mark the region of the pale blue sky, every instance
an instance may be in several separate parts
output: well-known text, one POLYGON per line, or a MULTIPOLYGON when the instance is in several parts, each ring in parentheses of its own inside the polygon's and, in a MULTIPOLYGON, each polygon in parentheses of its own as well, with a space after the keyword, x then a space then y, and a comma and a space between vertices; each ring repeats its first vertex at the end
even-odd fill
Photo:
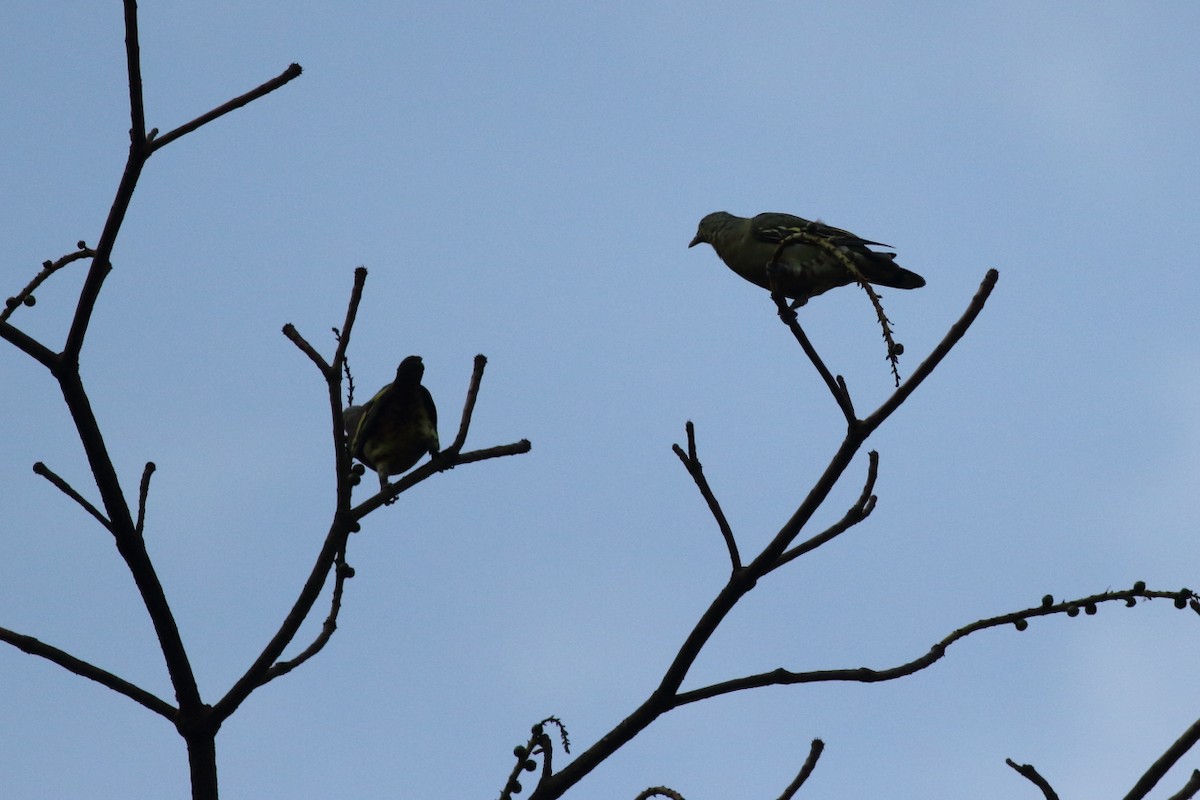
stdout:
MULTIPOLYGON (((358 264, 371 270, 350 356, 362 396, 386 382, 403 356, 419 352, 450 440, 476 352, 490 356, 469 445, 531 439, 533 453, 438 475, 369 519, 349 551, 355 569, 336 636, 319 658, 253 695, 218 737, 223 798, 496 797, 531 723, 555 713, 582 750, 642 701, 728 571, 723 543, 694 486, 669 448, 694 419, 705 469, 746 552, 763 543, 792 512, 841 439, 840 413, 759 289, 729 273, 708 248, 685 249, 704 213, 791 211, 891 244, 928 287, 883 295, 911 370, 960 314, 989 266, 1002 274, 986 312, 938 371, 868 444, 882 452, 876 514, 836 542, 766 579, 717 633, 685 687, 764 670, 897 665, 968 621, 1036 604, 1043 593, 1074 597, 1147 580, 1153 588, 1199 587, 1196 495, 1200 466, 1193 235, 1200 212, 1200 7, 1187 3, 604 3, 144 3, 141 26, 148 124, 166 131, 300 62, 306 73, 287 87, 156 153, 135 196, 83 354, 85 379, 125 486, 134 494, 144 461, 156 461, 146 534, 208 700, 215 701, 256 654, 292 602, 325 534, 334 485, 323 386, 310 364, 278 331, 288 321, 328 353, 358 264)), ((804 798, 1034 797, 1003 759, 1035 763, 1064 797, 1119 797, 1200 712, 1198 620, 1159 602, 973 636, 925 673, 891 684, 801 686, 742 693, 676 711, 656 723, 568 796, 613 800, 665 783, 691 799, 777 797, 817 736, 828 745, 804 798)), ((120 3, 14 3, 0 12, 3 297, 18 291, 43 262, 97 239, 126 155, 128 123, 120 3)), ((169 698, 171 692, 145 613, 105 532, 29 468, 40 459, 91 497, 86 466, 53 380, 9 345, 1 346, 0 623, 64 648, 169 698)), ((0 648, 0 796, 51 798, 185 797, 184 745, 157 715, 47 663, 0 648)), ((810 302, 801 321, 865 413, 891 390, 878 329, 863 294, 846 288, 810 302)), ((57 348, 83 272, 69 267, 13 322, 57 348)), ((835 521, 860 490, 864 456, 815 522, 835 521)), ((1200 762, 1192 755, 1163 787, 1169 795, 1200 762)))

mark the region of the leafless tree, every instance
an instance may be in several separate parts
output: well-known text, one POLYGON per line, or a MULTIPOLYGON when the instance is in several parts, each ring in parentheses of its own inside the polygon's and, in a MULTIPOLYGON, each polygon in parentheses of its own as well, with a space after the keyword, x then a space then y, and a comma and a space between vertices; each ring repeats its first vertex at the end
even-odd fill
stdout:
MULTIPOLYGON (((176 697, 170 702, 116 675, 30 636, 0 627, 0 640, 116 691, 171 721, 187 745, 193 798, 207 800, 218 797, 215 734, 256 688, 293 670, 321 650, 335 630, 346 581, 354 573, 345 560, 349 538, 365 517, 414 485, 455 466, 529 451, 528 441, 463 452, 486 361, 477 356, 455 440, 430 461, 356 506, 350 493, 357 479, 344 431, 343 381, 347 351, 368 272, 357 268, 333 357, 326 358, 290 324, 282 331, 314 364, 327 384, 337 495, 327 534, 290 612, 244 673, 211 705, 201 696, 182 637, 142 538, 153 464, 145 464, 135 506, 122 489, 80 374, 80 357, 92 313, 111 266, 109 259, 140 176, 151 156, 179 138, 289 83, 302 73, 294 63, 275 78, 164 134, 145 128, 136 2, 124 0, 130 116, 130 152, 112 204, 95 247, 79 242, 76 250, 43 265, 34 278, 0 310, 0 337, 45 367, 60 387, 94 478, 98 505, 41 462, 33 467, 107 529, 134 581, 153 624, 176 697), (10 321, 47 279, 75 262, 85 262, 87 272, 64 344, 57 350, 29 335, 10 321), (331 577, 331 605, 319 634, 295 656, 283 658, 331 577)), ((1190 590, 1156 591, 1139 582, 1129 589, 1058 601, 1047 595, 1039 604, 963 625, 906 662, 876 669, 864 667, 808 671, 780 668, 683 691, 681 687, 697 657, 737 603, 776 570, 848 532, 873 512, 879 455, 870 451, 860 496, 837 522, 818 533, 807 530, 810 522, 869 438, 915 391, 966 333, 997 283, 997 272, 990 270, 964 313, 908 379, 872 413, 860 418, 845 381, 827 368, 782 297, 774 296, 779 316, 825 383, 846 427, 846 434, 821 475, 765 547, 747 559, 702 468, 693 424, 686 424, 686 445, 673 448, 707 504, 729 555, 729 577, 689 633, 653 691, 618 724, 561 768, 554 769, 555 740, 568 752, 566 729, 556 717, 536 723, 527 742, 515 748, 516 761, 500 795, 508 799, 524 791, 519 778, 524 772, 540 772, 529 796, 535 800, 558 798, 664 714, 682 706, 737 691, 775 685, 829 682, 883 682, 910 675, 937 663, 953 643, 985 629, 1011 625, 1023 631, 1036 616, 1093 614, 1101 603, 1121 602, 1131 607, 1148 598, 1171 598, 1176 607, 1200 611, 1196 596, 1190 590)), ((1146 772, 1125 798, 1143 798, 1200 737, 1197 721, 1146 772)), ((779 795, 784 799, 794 797, 817 764, 824 745, 815 739, 796 777, 779 795)), ((1033 766, 1008 763, 1050 799, 1058 796, 1033 766)), ((873 298, 895 368, 898 351, 877 298, 873 298)), ((1173 797, 1193 797, 1200 788, 1199 771, 1173 797)), ((637 797, 682 797, 669 787, 650 787, 637 797)))

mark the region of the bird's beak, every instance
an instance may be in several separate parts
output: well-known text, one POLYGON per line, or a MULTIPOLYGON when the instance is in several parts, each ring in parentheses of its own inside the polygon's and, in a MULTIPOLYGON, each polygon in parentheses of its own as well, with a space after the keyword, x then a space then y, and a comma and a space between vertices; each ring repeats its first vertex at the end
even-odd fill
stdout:
POLYGON ((697 233, 695 237, 691 241, 688 246, 690 248, 704 241, 700 233, 697 233))

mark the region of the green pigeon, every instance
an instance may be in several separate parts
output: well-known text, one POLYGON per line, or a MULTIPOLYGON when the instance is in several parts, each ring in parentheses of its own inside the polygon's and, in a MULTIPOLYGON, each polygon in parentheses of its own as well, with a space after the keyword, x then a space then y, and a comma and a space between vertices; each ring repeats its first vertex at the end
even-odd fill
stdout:
POLYGON ((427 453, 435 457, 439 450, 436 407, 429 392, 421 383, 424 371, 423 359, 415 355, 405 358, 398 367, 394 381, 381 389, 365 405, 346 408, 344 418, 352 455, 378 474, 382 491, 388 487, 388 476, 400 474, 410 469, 427 453))
POLYGON ((852 283, 855 279, 841 262, 825 249, 807 242, 798 241, 785 246, 771 275, 768 270, 780 242, 791 234, 801 231, 828 241, 849 257, 868 282, 893 288, 913 289, 925 286, 925 280, 919 275, 895 264, 895 253, 881 253, 870 250, 868 246, 891 247, 861 238, 851 232, 784 213, 763 213, 749 219, 724 212, 714 212, 703 218, 689 247, 708 242, 726 265, 743 278, 761 287, 770 289, 772 278, 776 288, 793 301, 793 307, 803 305, 811 298, 834 288, 852 283))

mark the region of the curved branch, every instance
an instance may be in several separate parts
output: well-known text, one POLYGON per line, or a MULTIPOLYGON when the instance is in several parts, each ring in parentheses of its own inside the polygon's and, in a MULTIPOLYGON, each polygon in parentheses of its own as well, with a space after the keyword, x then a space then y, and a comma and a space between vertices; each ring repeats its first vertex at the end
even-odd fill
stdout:
POLYGON ((767 571, 770 572, 824 544, 867 518, 874 509, 876 501, 873 491, 878 475, 879 456, 877 451, 871 450, 868 455, 869 460, 867 477, 862 491, 856 502, 839 521, 821 533, 786 551, 777 560, 767 571))
POLYGON ((824 747, 823 741, 819 739, 814 739, 811 744, 809 753, 804 764, 796 777, 780 796, 779 800, 790 800, 813 772, 824 747))
POLYGON ((465 443, 470 424, 480 388, 481 381, 487 360, 483 354, 477 354, 474 359, 472 376, 469 385, 460 422, 459 430, 452 444, 441 452, 457 455, 465 443))
POLYGON ((1038 606, 975 621, 954 631, 932 646, 926 654, 902 664, 882 669, 861 667, 795 672, 780 668, 771 671, 729 680, 675 695, 671 708, 738 691, 768 686, 826 682, 850 682, 871 683, 891 681, 925 669, 944 657, 947 649, 961 639, 987 629, 1013 624, 1023 631, 1031 618, 1061 614, 1075 617, 1081 608, 1092 614, 1101 603, 1122 601, 1127 605, 1136 604, 1138 598, 1164 598, 1173 600, 1178 604, 1181 597, 1195 598, 1189 590, 1167 591, 1140 589, 1136 588, 1103 593, 1058 603, 1043 603, 1038 606))
POLYGON ((0 322, 6 321, 21 305, 33 305, 33 292, 46 280, 57 271, 68 264, 81 259, 95 256, 95 252, 85 246, 85 242, 79 242, 79 249, 62 257, 55 261, 44 261, 38 273, 18 294, 6 300, 4 308, 0 309, 0 322))
POLYGON ((1058 796, 1053 789, 1047 780, 1030 764, 1019 765, 1010 758, 1006 758, 1005 763, 1036 786, 1043 794, 1045 800, 1059 800, 1058 796))
POLYGON ((156 465, 152 462, 147 462, 145 466, 140 484, 139 491, 138 514, 135 529, 137 535, 142 536, 144 532, 145 517, 150 481, 152 475, 156 469, 156 465))
POLYGON ((345 581, 354 576, 354 570, 344 561, 344 553, 335 556, 335 581, 331 599, 331 608, 320 632, 311 644, 293 659, 277 662, 268 669, 261 680, 260 686, 293 670, 321 651, 331 638, 337 627, 337 619, 340 612, 345 581))

